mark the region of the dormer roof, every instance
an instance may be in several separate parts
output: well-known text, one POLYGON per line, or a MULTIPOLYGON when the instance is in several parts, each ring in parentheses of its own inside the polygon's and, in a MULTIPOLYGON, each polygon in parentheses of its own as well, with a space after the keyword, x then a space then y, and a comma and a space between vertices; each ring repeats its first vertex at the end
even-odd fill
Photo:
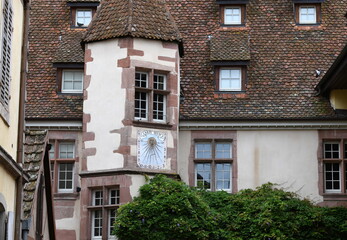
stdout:
POLYGON ((83 40, 85 43, 127 36, 139 38, 143 38, 168 41, 181 41, 181 37, 178 29, 170 13, 169 12, 164 0, 104 0, 101 3, 94 18, 88 28, 83 40))

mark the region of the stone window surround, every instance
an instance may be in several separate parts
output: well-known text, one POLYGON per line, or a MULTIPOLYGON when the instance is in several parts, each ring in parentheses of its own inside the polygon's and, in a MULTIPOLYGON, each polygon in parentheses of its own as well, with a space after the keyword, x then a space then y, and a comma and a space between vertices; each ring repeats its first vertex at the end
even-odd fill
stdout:
MULTIPOLYGON (((236 131, 211 131, 205 130, 207 131, 201 130, 203 131, 192 131, 191 136, 191 144, 189 158, 188 173, 189 171, 189 182, 188 180, 190 186, 195 186, 195 163, 201 163, 201 160, 195 160, 195 142, 211 141, 212 139, 217 140, 223 142, 223 141, 228 142, 232 142, 232 160, 228 161, 228 162, 232 163, 232 172, 231 185, 232 193, 236 193, 238 191, 237 180, 238 175, 237 172, 237 138, 236 140, 237 135, 236 131)), ((225 161, 220 162, 225 164, 225 161)))
POLYGON ((54 178, 52 182, 52 189, 53 195, 55 199, 66 198, 77 198, 79 194, 77 191, 77 187, 79 186, 78 175, 79 164, 78 145, 78 133, 70 132, 55 132, 51 131, 53 132, 49 132, 49 143, 52 144, 52 148, 54 148, 55 157, 54 159, 50 159, 50 163, 54 165, 53 173, 54 178), (73 171, 73 192, 58 192, 58 163, 74 163, 73 171), (59 153, 59 142, 74 142, 75 146, 74 158, 70 159, 59 159, 58 155, 59 153))
POLYGON ((319 185, 319 193, 323 198, 324 201, 322 205, 339 205, 347 200, 346 179, 346 169, 347 161, 344 157, 344 144, 347 140, 347 130, 321 130, 319 131, 318 160, 319 185), (324 162, 340 163, 340 170, 341 192, 325 192, 324 175, 324 162), (324 159, 324 142, 340 142, 340 155, 339 159, 324 159))

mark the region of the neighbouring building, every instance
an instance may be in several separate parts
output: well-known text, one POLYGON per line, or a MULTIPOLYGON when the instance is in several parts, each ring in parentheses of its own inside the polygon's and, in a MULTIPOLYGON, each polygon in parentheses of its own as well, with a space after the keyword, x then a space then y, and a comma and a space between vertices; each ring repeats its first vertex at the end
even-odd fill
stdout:
POLYGON ((22 164, 23 160, 23 155, 22 146, 23 142, 24 110, 23 105, 24 96, 21 90, 24 85, 24 79, 22 73, 22 67, 23 61, 22 48, 25 48, 25 42, 23 38, 25 30, 25 11, 27 1, 15 0, 0 0, 0 104, 0 239, 19 239, 21 235, 22 199, 23 184, 28 181, 29 176, 23 172, 22 164))
POLYGON ((266 182, 273 182, 288 190, 296 192, 320 205, 333 206, 347 206, 347 131, 345 63, 347 33, 345 13, 346 0, 204 0, 198 1, 182 0, 31 0, 29 47, 29 73, 27 84, 26 120, 29 131, 48 130, 48 140, 52 147, 49 153, 57 239, 114 239, 112 228, 116 209, 136 196, 138 188, 145 183, 146 177, 160 173, 180 178, 190 185, 215 191, 224 190, 233 193, 246 188, 254 188, 266 182))

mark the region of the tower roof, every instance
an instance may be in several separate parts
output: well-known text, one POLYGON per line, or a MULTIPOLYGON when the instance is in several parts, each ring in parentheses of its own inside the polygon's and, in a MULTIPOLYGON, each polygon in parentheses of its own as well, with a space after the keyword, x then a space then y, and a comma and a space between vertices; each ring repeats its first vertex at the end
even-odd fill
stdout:
POLYGON ((168 41, 181 41, 181 37, 178 29, 165 3, 165 0, 104 0, 99 7, 97 13, 89 27, 83 39, 84 42, 91 42, 127 36, 168 41))

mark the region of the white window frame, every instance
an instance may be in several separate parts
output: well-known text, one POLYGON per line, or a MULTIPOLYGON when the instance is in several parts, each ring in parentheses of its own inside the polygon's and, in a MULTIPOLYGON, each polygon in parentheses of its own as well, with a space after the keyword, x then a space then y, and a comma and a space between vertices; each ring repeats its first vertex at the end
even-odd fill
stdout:
POLYGON ((58 152, 59 150, 58 155, 58 159, 74 159, 75 157, 75 142, 59 142, 59 145, 58 152), (73 151, 72 156, 73 154, 72 158, 62 158, 60 154, 61 154, 60 147, 61 149, 61 145, 72 145, 72 149, 73 151))
MULTIPOLYGON (((219 144, 229 144, 230 146, 230 150, 229 148, 230 152, 230 158, 227 159, 232 159, 233 155, 232 157, 232 150, 233 146, 232 142, 221 142, 223 141, 219 142, 219 141, 215 143, 215 146, 217 146, 219 144)), ((215 159, 225 159, 223 158, 217 158, 217 147, 215 147, 215 155, 215 159)))
POLYGON ((104 194, 102 189, 97 189, 93 191, 92 194, 92 206, 103 206, 104 204, 104 194), (101 204, 97 205, 96 204, 96 192, 101 192, 102 196, 101 200, 101 204))
MULTIPOLYGON (((299 6, 299 24, 317 24, 317 10, 316 6, 312 5, 306 5, 304 6, 299 6), (312 21, 303 20, 302 17, 302 10, 304 10, 305 9, 307 13, 307 9, 310 9, 308 8, 313 8, 314 10, 314 20, 312 21)), ((305 15, 307 15, 306 13, 305 15)))
MULTIPOLYGON (((83 91, 84 75, 84 71, 82 70, 74 70, 64 69, 62 72, 62 78, 61 87, 62 93, 82 93, 83 91), (82 76, 81 89, 65 89, 64 86, 65 78, 65 74, 66 72, 81 73, 82 76)), ((74 79, 72 82, 74 83, 74 79)))
POLYGON ((344 181, 344 179, 342 179, 341 168, 340 163, 332 162, 325 162, 324 165, 324 189, 326 193, 341 193, 341 181, 344 181), (327 181, 325 177, 326 173, 326 164, 338 164, 339 166, 339 189, 327 189, 326 185, 327 181))
POLYGON ((213 181, 212 174, 212 163, 210 162, 196 162, 195 165, 195 187, 198 187, 198 183, 197 174, 198 176, 197 172, 198 174, 197 165, 200 164, 210 164, 210 188, 206 188, 206 190, 204 187, 205 190, 210 191, 212 190, 213 181))
POLYGON ((102 239, 103 225, 102 226, 103 220, 103 210, 101 209, 97 209, 99 210, 93 210, 92 213, 92 240, 95 240, 102 239), (101 213, 101 236, 94 236, 95 234, 95 213, 96 211, 100 211, 101 213))
MULTIPOLYGON (((92 9, 76 9, 75 18, 75 26, 78 27, 88 27, 88 26, 90 23, 93 17, 93 13, 92 9), (78 12, 90 12, 90 16, 91 15, 89 23, 86 26, 83 22, 83 25, 79 25, 78 22, 78 12)), ((85 20, 86 18, 84 17, 83 19, 85 20)))
POLYGON ((156 102, 154 98, 154 94, 160 95, 164 96, 163 97, 163 119, 155 119, 154 116, 154 106, 153 107, 152 111, 153 117, 153 121, 156 122, 165 122, 166 120, 166 96, 161 94, 155 93, 153 94, 153 99, 152 103, 154 103, 152 104, 153 106, 156 102))
MULTIPOLYGON (((115 210, 113 211, 117 212, 117 209, 109 209, 107 210, 108 212, 108 227, 107 232, 108 230, 108 239, 116 239, 116 236, 115 235, 111 235, 111 227, 110 229, 111 221, 111 211, 115 210)), ((116 221, 116 216, 115 219, 116 221)))
MULTIPOLYGON (((59 162, 58 165, 58 180, 57 185, 58 193, 72 193, 74 189, 74 172, 75 166, 74 162, 59 162), (72 164, 72 177, 71 182, 72 180, 71 188, 67 188, 63 189, 59 187, 60 179, 60 165, 63 164, 72 164)), ((66 181, 66 179, 63 180, 66 181)))
POLYGON ((230 7, 225 7, 224 10, 224 24, 227 25, 241 25, 242 21, 242 8, 239 6, 228 6, 230 7), (236 14, 227 14, 227 10, 230 9, 231 9, 232 12, 234 9, 238 9, 239 11, 238 17, 239 16, 237 21, 233 21, 227 22, 227 15, 234 16, 236 15, 237 16, 236 14))
MULTIPOLYGON (((148 112, 149 112, 148 108, 149 102, 149 98, 148 93, 142 92, 139 91, 140 94, 145 94, 146 98, 146 106, 145 110, 146 116, 145 118, 141 117, 141 112, 139 113, 140 115, 140 117, 136 117, 135 115, 134 119, 137 120, 148 120, 148 112)), ((140 106, 139 110, 141 111, 142 109, 140 106)), ((137 108, 134 108, 134 112, 136 109, 137 108)), ((136 97, 135 100, 136 102, 136 97)))
MULTIPOLYGON (((242 89, 242 68, 220 68, 219 71, 219 91, 241 91, 242 89), (239 87, 237 88, 222 88, 222 80, 223 82, 222 75, 222 71, 226 71, 224 70, 232 71, 236 70, 239 71, 239 78, 237 79, 239 82, 239 87)), ((233 78, 230 78, 224 80, 227 81, 229 79, 229 81, 233 81, 233 78)))
POLYGON ((232 172, 233 164, 230 162, 215 162, 215 189, 217 191, 225 191, 231 193, 232 191, 232 172), (217 187, 217 168, 216 166, 219 164, 230 164, 230 170, 229 172, 230 176, 229 174, 230 180, 230 188, 228 189, 223 189, 225 188, 219 189, 217 187))

